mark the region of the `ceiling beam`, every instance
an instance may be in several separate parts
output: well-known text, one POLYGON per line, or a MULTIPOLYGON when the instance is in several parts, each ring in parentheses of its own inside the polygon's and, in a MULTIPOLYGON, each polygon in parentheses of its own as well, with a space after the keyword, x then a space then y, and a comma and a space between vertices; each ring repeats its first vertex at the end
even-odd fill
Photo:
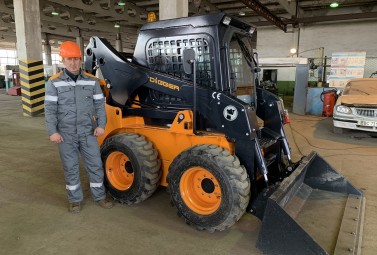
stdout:
POLYGON ((278 0, 279 4, 292 16, 298 17, 302 17, 304 14, 304 10, 299 7, 298 6, 298 0, 278 0), (297 8, 297 12, 296 14, 296 10, 297 8))
POLYGON ((56 23, 66 27, 70 26, 73 27, 77 27, 83 30, 92 30, 117 33, 118 31, 122 32, 126 32, 132 34, 137 34, 137 30, 136 28, 126 27, 124 22, 120 23, 121 27, 117 29, 118 28, 114 28, 114 22, 99 22, 93 25, 91 25, 85 22, 80 23, 75 21, 76 20, 69 19, 71 20, 64 20, 60 19, 57 17, 52 17, 46 16, 41 15, 41 19, 43 23, 43 24, 56 23))
POLYGON ((274 25, 281 29, 285 32, 287 31, 287 24, 278 17, 271 12, 263 5, 257 0, 240 0, 240 2, 244 3, 246 6, 254 10, 255 12, 263 17, 274 25))
MULTIPOLYGON (((76 37, 81 36, 84 40, 84 42, 88 42, 91 37, 95 35, 101 37, 103 37, 109 41, 114 44, 116 39, 116 32, 108 31, 98 31, 92 30, 88 31, 82 30, 74 25, 69 27, 60 23, 52 22, 42 22, 42 26, 41 30, 42 34, 42 39, 45 39, 46 35, 48 35, 49 40, 53 40, 56 41, 53 45, 58 47, 57 41, 73 40, 74 41, 76 37), (47 25, 52 25, 56 29, 52 30, 47 25)), ((0 41, 0 43, 5 42, 16 42, 15 23, 6 23, 0 19, 0 27, 8 29, 6 30, 0 30, 0 36, 2 35, 5 39, 0 41)), ((122 43, 123 47, 130 50, 134 48, 136 41, 138 35, 125 32, 121 32, 122 43)))
POLYGON ((363 12, 365 13, 360 13, 342 14, 334 15, 318 16, 308 17, 298 18, 298 22, 301 23, 307 24, 308 23, 315 23, 333 21, 357 20, 373 19, 377 19, 377 12, 363 12))
POLYGON ((238 9, 246 7, 244 6, 246 5, 240 2, 238 3, 225 3, 217 5, 219 9, 223 10, 228 9, 238 9))
POLYGON ((140 7, 144 7, 152 5, 157 5, 158 7, 159 3, 159 0, 150 0, 146 1, 138 1, 134 4, 136 4, 136 6, 140 7))
MULTIPOLYGON (((361 13, 343 14, 337 14, 322 16, 319 15, 317 16, 306 17, 298 18, 296 22, 300 24, 309 24, 327 22, 333 22, 354 21, 352 22, 358 21, 373 20, 377 20, 377 12, 373 12, 363 13, 359 12, 361 13)), ((270 22, 266 21, 259 21, 254 18, 246 18, 248 19, 243 19, 244 21, 252 24, 258 27, 267 26, 271 26, 272 24, 270 22)), ((288 25, 294 23, 294 21, 287 21, 288 25)))
MULTIPOLYGON (((135 39, 138 32, 138 26, 128 26, 131 24, 128 22, 121 22, 121 27, 118 29, 114 28, 114 21, 106 21, 102 19, 97 18, 92 15, 78 10, 73 8, 63 7, 60 9, 61 13, 65 11, 69 12, 69 19, 64 19, 59 16, 48 16, 44 14, 43 9, 46 3, 51 4, 45 0, 43 0, 44 6, 41 6, 41 23, 43 32, 54 34, 66 34, 71 37, 75 37, 79 34, 73 33, 79 28, 83 30, 89 30, 95 33, 101 32, 106 34, 113 33, 113 34, 120 33, 126 35, 130 35, 135 39), (81 16, 83 21, 84 22, 79 22, 75 20, 75 16, 81 16), (96 23, 92 25, 88 23, 89 19, 96 23), (74 32, 68 32, 68 27, 73 31, 74 32)), ((4 14, 0 15, 2 17, 6 14, 11 15, 14 19, 14 9, 8 8, 4 3, 4 1, 0 0, 0 12, 4 14)), ((7 27, 14 30, 15 26, 14 22, 5 22, 0 18, 0 27, 7 27)), ((59 6, 61 5, 55 5, 52 3, 53 7, 59 6)), ((74 2, 83 2, 79 1, 71 1, 74 2)))
MULTIPOLYGON (((117 12, 115 9, 116 4, 114 0, 108 0, 109 4, 109 9, 107 10, 101 7, 101 1, 94 1, 92 5, 88 5, 84 4, 81 0, 80 1, 74 0, 76 1, 69 1, 69 7, 78 9, 82 10, 87 13, 95 13, 99 15, 112 17, 115 20, 123 20, 127 21, 131 25, 135 25, 139 26, 145 23, 146 21, 141 19, 141 15, 147 17, 147 12, 143 9, 133 4, 132 2, 126 1, 126 5, 124 8, 124 12, 122 13, 117 12), (134 14, 131 13, 134 12, 134 14)), ((63 7, 61 0, 41 0, 41 7, 42 3, 46 5, 51 4, 51 3, 60 5, 63 7)))

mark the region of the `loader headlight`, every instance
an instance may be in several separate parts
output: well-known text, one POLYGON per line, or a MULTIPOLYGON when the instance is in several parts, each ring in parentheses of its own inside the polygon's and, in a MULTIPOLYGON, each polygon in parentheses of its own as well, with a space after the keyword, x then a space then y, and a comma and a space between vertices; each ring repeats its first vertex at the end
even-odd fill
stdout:
POLYGON ((228 16, 225 16, 223 19, 222 24, 223 22, 223 24, 228 26, 230 24, 231 20, 232 19, 228 16))
POLYGON ((352 112, 350 108, 346 106, 342 105, 338 105, 337 107, 336 105, 336 111, 340 113, 347 114, 351 114, 352 112))
POLYGON ((256 29, 254 27, 250 27, 248 30, 248 32, 251 36, 255 31, 256 29))

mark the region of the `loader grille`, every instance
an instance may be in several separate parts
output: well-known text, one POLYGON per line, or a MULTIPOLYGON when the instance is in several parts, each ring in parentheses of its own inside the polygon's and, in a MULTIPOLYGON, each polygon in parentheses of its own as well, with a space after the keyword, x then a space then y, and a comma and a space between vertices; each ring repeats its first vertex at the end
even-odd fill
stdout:
POLYGON ((186 48, 190 48, 195 51, 197 64, 196 68, 197 70, 197 83, 203 86, 213 87, 215 82, 211 71, 214 70, 214 65, 212 55, 211 44, 205 36, 201 37, 186 36, 157 38, 151 41, 148 46, 147 53, 147 60, 149 68, 172 75, 179 78, 191 80, 191 76, 184 73, 182 60, 183 50, 186 48))
POLYGON ((356 108, 356 111, 357 115, 365 117, 377 117, 377 110, 373 109, 361 108, 356 108))

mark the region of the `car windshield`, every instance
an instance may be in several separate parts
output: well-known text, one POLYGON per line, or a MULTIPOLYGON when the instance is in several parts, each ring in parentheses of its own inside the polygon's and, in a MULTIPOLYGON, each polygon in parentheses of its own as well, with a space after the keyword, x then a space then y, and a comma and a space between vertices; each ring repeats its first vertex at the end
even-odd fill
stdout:
POLYGON ((348 82, 344 90, 343 95, 377 95, 377 79, 373 80, 367 79, 369 80, 356 80, 348 82))

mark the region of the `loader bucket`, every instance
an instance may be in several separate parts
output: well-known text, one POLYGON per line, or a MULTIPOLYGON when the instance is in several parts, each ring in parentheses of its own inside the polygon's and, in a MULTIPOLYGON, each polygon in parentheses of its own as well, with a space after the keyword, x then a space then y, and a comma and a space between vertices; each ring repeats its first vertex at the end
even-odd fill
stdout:
POLYGON ((300 164, 290 176, 283 180, 274 193, 268 198, 257 243, 257 247, 265 254, 272 255, 286 255, 351 254, 360 254, 365 200, 362 191, 357 189, 323 159, 314 152, 304 158, 300 164))

